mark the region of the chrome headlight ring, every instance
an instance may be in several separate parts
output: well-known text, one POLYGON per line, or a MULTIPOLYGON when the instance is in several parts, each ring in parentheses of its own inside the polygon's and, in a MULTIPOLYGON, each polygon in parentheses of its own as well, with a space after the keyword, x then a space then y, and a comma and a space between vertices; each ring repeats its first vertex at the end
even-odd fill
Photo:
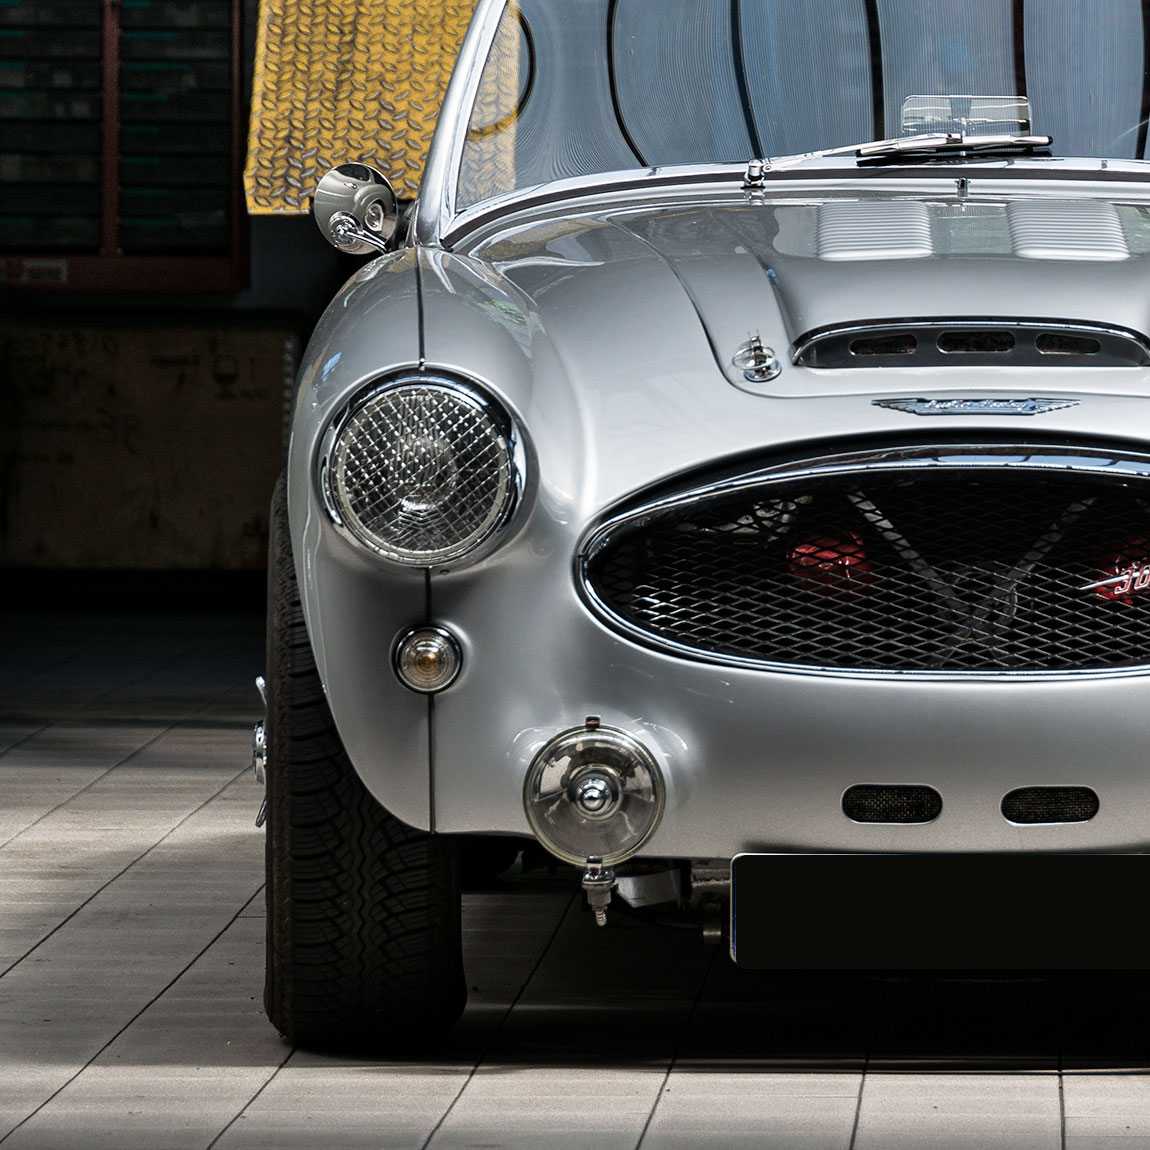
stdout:
POLYGON ((464 559, 473 561, 492 549, 521 502, 526 476, 525 455, 516 424, 504 408, 475 385, 442 374, 411 371, 376 383, 359 392, 332 420, 321 441, 318 463, 318 487, 329 517, 346 537, 387 560, 415 568, 438 567, 464 559))

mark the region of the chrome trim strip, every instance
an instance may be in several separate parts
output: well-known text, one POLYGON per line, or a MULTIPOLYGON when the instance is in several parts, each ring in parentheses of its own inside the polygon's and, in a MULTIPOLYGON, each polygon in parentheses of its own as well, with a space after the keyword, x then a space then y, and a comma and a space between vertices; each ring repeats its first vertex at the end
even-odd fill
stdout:
POLYGON ((641 645, 698 663, 791 674, 894 680, 929 680, 938 681, 1065 680, 1087 678, 1127 678, 1150 673, 1150 663, 1129 667, 1050 671, 1007 670, 953 671, 905 670, 804 665, 710 652, 671 640, 639 626, 618 614, 599 596, 589 580, 589 563, 619 532, 644 525, 650 519, 748 489, 848 474, 894 473, 932 469, 1067 472, 1108 478, 1150 482, 1150 454, 1112 451, 1093 447, 1073 448, 1039 444, 955 444, 851 452, 771 466, 672 494, 602 520, 587 531, 574 559, 577 590, 592 613, 612 629, 641 645))
MULTIPOLYGON (((709 166, 641 169, 551 181, 481 201, 453 215, 441 212, 436 227, 417 224, 421 241, 453 250, 464 238, 492 226, 519 211, 541 210, 576 199, 629 194, 636 204, 661 202, 661 195, 670 190, 713 197, 716 184, 738 195, 731 201, 746 205, 748 195, 764 195, 764 191, 744 191, 745 164, 724 167, 709 166)), ((915 165, 905 168, 834 169, 807 171, 790 170, 769 176, 772 195, 799 194, 813 199, 852 192, 850 184, 866 180, 867 192, 937 196, 954 189, 955 169, 926 169, 915 165)), ((1058 186, 1065 183, 1096 184, 1097 189, 1084 189, 1081 194, 1120 195, 1111 184, 1129 185, 1125 197, 1145 203, 1150 174, 1144 175, 1140 184, 1124 172, 1104 170, 1078 171, 1066 168, 1046 172, 1010 167, 1000 170, 980 170, 977 174, 980 184, 995 181, 1013 186, 1005 188, 987 187, 987 194, 1066 195, 1058 186)))
POLYGON ((489 555, 496 547, 524 504, 528 477, 525 445, 517 423, 505 406, 491 397, 477 385, 444 373, 423 371, 414 366, 410 370, 398 372, 373 382, 357 391, 331 419, 319 441, 313 469, 318 497, 329 519, 339 534, 361 552, 365 552, 384 562, 413 571, 457 569, 460 565, 469 565, 489 555), (412 563, 398 560, 377 549, 353 533, 342 520, 331 491, 330 456, 337 439, 350 419, 382 392, 414 384, 444 390, 463 396, 488 415, 506 437, 510 461, 512 492, 502 515, 473 549, 455 558, 428 563, 412 563))
POLYGON ((518 211, 546 208, 558 204, 567 204, 572 200, 599 199, 620 196, 628 203, 648 198, 661 191, 687 188, 694 194, 715 194, 716 188, 729 194, 731 204, 746 203, 742 183, 744 168, 736 164, 723 168, 704 166, 633 169, 562 179, 518 189, 500 196, 483 200, 460 212, 446 224, 439 237, 443 246, 450 249, 462 235, 477 231, 518 211))

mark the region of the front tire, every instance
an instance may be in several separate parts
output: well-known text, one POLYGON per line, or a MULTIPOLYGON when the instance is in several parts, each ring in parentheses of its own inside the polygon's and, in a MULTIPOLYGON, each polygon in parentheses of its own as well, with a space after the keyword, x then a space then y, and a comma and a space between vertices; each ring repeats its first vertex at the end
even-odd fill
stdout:
POLYGON ((344 752, 323 692, 303 618, 288 529, 284 481, 282 476, 273 495, 269 546, 266 889, 267 923, 265 1006, 270 1021, 293 1043, 324 1049, 394 1050, 435 1041, 459 1018, 465 1002, 456 853, 452 840, 411 828, 386 811, 365 788, 344 752))

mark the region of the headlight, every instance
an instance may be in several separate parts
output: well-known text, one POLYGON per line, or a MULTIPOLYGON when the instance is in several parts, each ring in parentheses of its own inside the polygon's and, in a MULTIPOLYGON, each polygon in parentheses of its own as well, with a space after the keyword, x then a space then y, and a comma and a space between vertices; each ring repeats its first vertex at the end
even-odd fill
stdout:
POLYGON ((513 426, 506 414, 482 394, 453 380, 432 376, 406 377, 374 388, 343 412, 328 431, 321 461, 321 485, 330 515, 365 546, 394 561, 415 566, 429 566, 455 560, 476 550, 509 520, 520 490, 513 426))

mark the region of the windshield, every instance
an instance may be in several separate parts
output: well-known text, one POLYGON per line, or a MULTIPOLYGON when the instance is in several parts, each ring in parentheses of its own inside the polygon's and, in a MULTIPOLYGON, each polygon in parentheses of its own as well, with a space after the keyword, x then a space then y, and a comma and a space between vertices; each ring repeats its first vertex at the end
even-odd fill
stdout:
POLYGON ((506 9, 483 73, 463 152, 456 205, 462 208, 493 196, 567 177, 674 164, 744 163, 752 158, 782 156, 928 132, 1043 134, 1053 136, 1053 155, 1144 160, 1150 99, 1144 53, 1147 34, 1142 0, 820 0, 521 0, 506 9))

